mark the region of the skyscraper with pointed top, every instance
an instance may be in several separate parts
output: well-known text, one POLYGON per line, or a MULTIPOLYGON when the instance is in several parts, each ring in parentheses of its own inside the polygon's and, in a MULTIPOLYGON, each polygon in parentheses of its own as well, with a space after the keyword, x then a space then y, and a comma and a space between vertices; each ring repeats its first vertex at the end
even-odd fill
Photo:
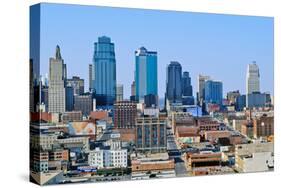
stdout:
POLYGON ((56 113, 61 113, 65 112, 65 94, 66 74, 66 64, 64 64, 64 60, 63 60, 60 52, 60 48, 57 44, 56 48, 55 57, 51 57, 49 60, 49 79, 48 100, 48 108, 49 112, 56 113))

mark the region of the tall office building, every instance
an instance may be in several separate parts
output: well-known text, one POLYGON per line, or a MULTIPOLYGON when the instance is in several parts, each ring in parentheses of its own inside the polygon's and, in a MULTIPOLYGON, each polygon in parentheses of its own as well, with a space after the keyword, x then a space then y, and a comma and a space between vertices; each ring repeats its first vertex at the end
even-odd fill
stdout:
POLYGON ((56 51, 55 58, 50 57, 49 64, 49 78, 48 99, 48 108, 49 112, 56 113, 61 113, 65 112, 65 84, 66 76, 66 65, 64 64, 64 60, 62 59, 60 51, 60 48, 57 44, 56 49, 56 51))
POLYGON ((110 38, 105 36, 103 36, 98 38, 98 42, 95 42, 94 46, 93 69, 93 91, 95 94, 97 105, 104 106, 109 106, 113 105, 114 102, 116 97, 116 63, 114 47, 114 43, 112 43, 110 38))
POLYGON ((147 49, 143 47, 142 47, 135 51, 135 74, 136 94, 136 100, 141 101, 139 100, 144 100, 144 96, 147 95, 151 94, 157 96, 158 94, 157 72, 157 52, 147 51, 147 49))
POLYGON ((74 76, 70 79, 67 79, 67 85, 72 87, 74 91, 74 95, 82 95, 84 92, 84 79, 82 79, 78 76, 74 76))
POLYGON ((182 82, 182 95, 185 96, 193 96, 193 89, 191 83, 191 79, 189 73, 190 72, 185 71, 184 73, 183 71, 182 82))
POLYGON ((260 92, 260 77, 259 68, 255 61, 253 63, 249 64, 247 68, 246 83, 246 92, 247 94, 251 94, 255 92, 260 92))
POLYGON ((206 82, 205 80, 204 98, 206 103, 212 103, 221 105, 222 104, 223 94, 223 85, 221 81, 207 80, 206 82))
POLYGON ((166 98, 172 103, 177 103, 181 102, 182 98, 182 69, 181 64, 175 61, 171 61, 167 68, 167 72, 166 91, 166 98))
POLYGON ((69 84, 66 88, 66 111, 73 111, 74 105, 74 88, 70 85, 69 84))
POLYGON ((198 104, 202 105, 203 101, 204 101, 205 93, 205 81, 210 79, 210 76, 200 75, 198 77, 198 93, 197 100, 198 104))
POLYGON ((123 94, 124 96, 123 92, 124 88, 123 90, 123 84, 117 84, 116 91, 116 101, 123 101, 123 94))
POLYGON ((89 92, 91 92, 93 88, 93 81, 92 83, 93 77, 93 65, 91 64, 89 64, 88 77, 89 81, 88 79, 89 83, 89 92))
POLYGON ((114 105, 114 127, 117 128, 133 128, 135 125, 135 119, 137 116, 137 106, 135 102, 127 101, 117 101, 114 105))

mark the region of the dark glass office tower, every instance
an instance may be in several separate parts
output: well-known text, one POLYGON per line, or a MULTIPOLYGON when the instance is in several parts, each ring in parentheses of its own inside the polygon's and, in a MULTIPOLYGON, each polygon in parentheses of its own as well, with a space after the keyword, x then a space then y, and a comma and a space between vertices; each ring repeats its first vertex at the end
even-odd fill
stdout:
POLYGON ((181 102, 182 98, 182 69, 181 64, 175 61, 171 61, 167 68, 167 75, 166 92, 166 96, 168 100, 172 103, 176 103, 181 102))

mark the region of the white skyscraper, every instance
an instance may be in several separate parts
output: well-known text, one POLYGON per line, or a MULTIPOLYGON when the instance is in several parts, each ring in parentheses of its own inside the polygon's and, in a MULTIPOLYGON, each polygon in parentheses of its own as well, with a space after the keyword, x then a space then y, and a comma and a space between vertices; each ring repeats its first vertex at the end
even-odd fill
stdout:
POLYGON ((246 93, 249 94, 256 92, 260 92, 260 79, 259 68, 255 61, 253 63, 249 64, 247 68, 246 83, 246 93))
POLYGON ((65 112, 65 89, 66 69, 66 65, 65 65, 60 53, 60 49, 58 45, 56 48, 56 53, 55 58, 50 58, 49 65, 49 79, 48 100, 48 111, 54 113, 61 113, 65 112))

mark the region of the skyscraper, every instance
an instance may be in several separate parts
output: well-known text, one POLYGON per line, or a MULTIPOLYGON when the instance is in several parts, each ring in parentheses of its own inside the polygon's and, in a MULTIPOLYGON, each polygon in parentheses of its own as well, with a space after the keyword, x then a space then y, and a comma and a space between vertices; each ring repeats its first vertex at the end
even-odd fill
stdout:
POLYGON ((260 77, 259 68, 255 61, 253 63, 249 64, 247 68, 246 83, 246 92, 247 94, 251 94, 255 92, 260 92, 260 77))
POLYGON ((117 84, 116 91, 116 101, 123 101, 123 84, 117 84))
POLYGON ((56 51, 55 58, 50 57, 49 64, 49 79, 48 100, 48 108, 49 112, 58 113, 66 112, 65 111, 65 89, 66 69, 66 65, 64 64, 64 60, 62 59, 60 51, 60 47, 57 44, 56 48, 56 51))
POLYGON ((112 43, 110 38, 105 36, 103 36, 98 38, 98 42, 95 42, 94 46, 93 69, 93 83, 92 81, 93 87, 93 91, 95 95, 97 101, 97 105, 105 106, 109 106, 113 105, 114 102, 116 97, 116 64, 114 47, 114 43, 112 43))
POLYGON ((182 69, 181 64, 175 61, 171 61, 167 68, 167 72, 166 91, 166 98, 172 103, 176 103, 181 102, 182 98, 182 69))
POLYGON ((93 77, 93 65, 91 64, 89 64, 89 70, 87 71, 89 71, 88 75, 89 73, 88 77, 89 81, 88 79, 89 83, 89 90, 91 93, 93 86, 93 81, 92 83, 93 77))
POLYGON ((205 81, 210 79, 210 76, 199 75, 198 80, 198 93, 197 100, 200 105, 202 105, 202 104, 204 100, 205 94, 204 95, 205 87, 205 81))
POLYGON ((157 52, 147 51, 147 49, 143 47, 142 47, 135 51, 135 74, 136 94, 136 100, 143 100, 145 95, 147 95, 151 94, 157 96, 158 94, 157 72, 157 52))
POLYGON ((189 75, 189 72, 185 71, 184 73, 183 71, 182 82, 182 95, 185 96, 193 96, 193 89, 191 83, 191 79, 189 75))
POLYGON ((204 98, 206 103, 212 103, 221 105, 222 104, 223 92, 223 85, 221 81, 207 80, 205 82, 205 89, 204 94, 205 94, 204 98))

